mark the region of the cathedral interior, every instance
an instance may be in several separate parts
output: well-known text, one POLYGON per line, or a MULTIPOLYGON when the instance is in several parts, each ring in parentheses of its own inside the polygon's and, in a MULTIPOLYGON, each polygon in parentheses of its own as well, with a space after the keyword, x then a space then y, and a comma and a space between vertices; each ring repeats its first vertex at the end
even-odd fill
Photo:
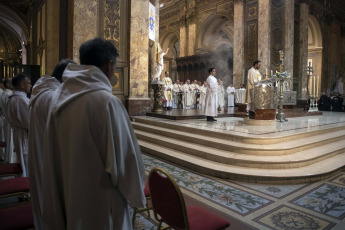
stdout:
POLYGON ((266 1, 250 0, 244 1, 170 0, 152 1, 91 0, 62 0, 58 2, 47 0, 1 0, 1 33, 0 44, 1 78, 11 78, 20 70, 26 70, 30 72, 34 81, 42 75, 51 73, 56 63, 63 58, 69 58, 78 62, 78 49, 81 43, 93 37, 102 37, 113 42, 119 51, 120 55, 112 83, 114 94, 121 98, 130 115, 142 115, 151 109, 151 101, 152 95, 149 85, 152 73, 151 65, 158 43, 164 51, 169 47, 171 51, 164 57, 164 71, 170 71, 173 82, 177 80, 193 80, 204 81, 208 75, 207 69, 212 66, 218 70, 218 77, 227 85, 231 83, 237 88, 246 81, 245 77, 253 62, 258 59, 262 61, 261 73, 265 74, 265 70, 279 70, 279 49, 285 52, 285 70, 293 75, 293 82, 290 89, 298 92, 298 101, 302 102, 306 101, 307 73, 304 68, 310 63, 314 70, 313 74, 320 77, 319 92, 332 90, 337 79, 345 75, 345 43, 344 20, 345 5, 344 1, 314 0, 282 0, 266 1), (155 41, 148 39, 149 15, 148 1, 155 5, 155 41))
MULTIPOLYGON (((255 60, 261 60, 262 65, 259 71, 264 76, 280 70, 281 62, 280 50, 284 52, 284 70, 292 74, 289 90, 297 92, 296 108, 303 108, 308 102, 308 76, 317 76, 317 98, 324 92, 328 94, 333 91, 339 79, 345 80, 345 0, 59 0, 0 0, 0 79, 12 78, 18 73, 23 71, 31 75, 32 85, 42 76, 51 74, 59 60, 69 58, 79 63, 79 46, 89 39, 100 37, 112 42, 119 52, 115 72, 111 80, 112 92, 121 100, 132 119, 135 132, 140 142, 146 170, 159 166, 169 169, 180 186, 188 204, 199 204, 225 217, 232 223, 230 229, 345 229, 345 175, 343 171, 345 163, 344 145, 342 141, 345 136, 345 114, 324 113, 327 117, 292 119, 290 124, 277 123, 277 128, 249 128, 240 124, 239 118, 229 121, 224 118, 219 119, 218 124, 211 126, 198 120, 172 122, 160 118, 144 117, 153 108, 153 92, 151 82, 157 55, 162 50, 170 50, 164 57, 163 77, 165 71, 169 72, 173 82, 190 80, 205 81, 209 74, 208 69, 213 66, 217 71, 217 78, 223 81, 225 86, 233 84, 236 89, 247 82, 247 75, 255 60), (234 152, 235 161, 240 163, 234 167, 230 178, 223 173, 228 171, 223 162, 234 162, 218 151, 234 152), (201 162, 197 167, 195 158, 183 158, 185 152, 191 152, 197 157, 215 161, 206 166, 201 162), (260 165, 257 160, 284 179, 265 180, 265 167, 260 165), (217 148, 212 157, 207 155, 196 145, 201 139, 205 148, 217 148), (250 168, 247 173, 253 177, 244 180, 236 166, 250 168), (290 227, 288 218, 299 220, 298 228, 290 227), (242 148, 249 151, 251 156, 238 156, 242 148), (259 155, 264 155, 262 148, 271 150, 270 154, 259 160, 259 155), (314 174, 307 180, 301 179, 299 173, 314 174), (171 157, 172 149, 181 151, 176 158, 171 157), (295 154, 297 163, 284 154, 295 154), (163 142, 159 146, 151 142, 158 139, 163 142), (297 151, 311 151, 299 157, 297 151), (316 171, 324 167, 325 171, 319 176, 316 171), (319 154, 307 160, 302 157, 319 154), (313 68, 312 74, 306 70, 308 66, 313 68), (317 150, 327 152, 328 156, 320 154, 317 150), (288 171, 294 167, 298 167, 300 171, 288 171), (162 158, 158 149, 167 154, 162 158), (210 192, 206 188, 212 185, 214 189, 210 192), (323 161, 319 166, 312 164, 323 161), (273 171, 280 167, 285 170, 273 171), (233 195, 226 196, 230 190, 233 195), (238 146, 232 142, 241 142, 238 146), (200 131, 206 133, 202 137, 200 131), (328 170, 331 164, 334 168, 328 170)), ((145 214, 138 216, 136 229, 152 229, 158 224, 145 214)))

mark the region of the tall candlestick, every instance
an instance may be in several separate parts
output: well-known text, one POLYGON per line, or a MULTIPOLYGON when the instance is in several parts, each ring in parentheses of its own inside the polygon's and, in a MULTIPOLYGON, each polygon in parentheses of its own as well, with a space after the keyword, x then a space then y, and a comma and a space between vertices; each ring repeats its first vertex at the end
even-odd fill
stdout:
POLYGON ((316 81, 316 97, 320 96, 319 95, 319 76, 317 76, 316 81))
POLYGON ((309 95, 312 95, 312 79, 309 75, 309 83, 308 87, 309 95))
POLYGON ((314 75, 313 77, 313 95, 315 98, 316 90, 316 79, 314 75))
POLYGON ((268 74, 268 71, 266 67, 266 74, 265 72, 266 76, 265 78, 267 78, 268 74))

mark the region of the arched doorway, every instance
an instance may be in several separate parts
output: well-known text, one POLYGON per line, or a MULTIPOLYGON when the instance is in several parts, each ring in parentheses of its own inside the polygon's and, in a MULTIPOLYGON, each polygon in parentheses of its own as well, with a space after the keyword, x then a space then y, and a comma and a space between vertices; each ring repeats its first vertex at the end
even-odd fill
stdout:
POLYGON ((322 49, 323 51, 322 42, 322 35, 319 23, 316 18, 312 15, 309 15, 308 24, 308 66, 309 64, 313 67, 314 73, 313 71, 312 76, 320 76, 318 77, 319 81, 318 84, 319 88, 317 89, 319 94, 319 96, 321 91, 326 90, 322 84, 321 83, 326 81, 321 80, 323 79, 322 78, 327 76, 322 76, 322 49))

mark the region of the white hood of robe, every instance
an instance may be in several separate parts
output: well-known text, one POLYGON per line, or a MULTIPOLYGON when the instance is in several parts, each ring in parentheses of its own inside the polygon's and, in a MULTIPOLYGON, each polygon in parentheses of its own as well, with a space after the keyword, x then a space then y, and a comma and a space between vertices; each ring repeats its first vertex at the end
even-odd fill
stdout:
POLYGON ((52 77, 48 75, 44 75, 36 82, 32 89, 32 92, 30 100, 30 107, 34 104, 37 99, 43 93, 49 90, 55 90, 62 84, 54 77, 52 77))
POLYGON ((63 83, 61 87, 57 89, 55 96, 59 98, 57 98, 58 103, 52 112, 54 114, 58 112, 65 106, 77 98, 87 93, 98 90, 105 90, 111 93, 112 89, 111 83, 104 73, 96 66, 83 66, 75 64, 69 64, 65 70, 63 76, 63 83))

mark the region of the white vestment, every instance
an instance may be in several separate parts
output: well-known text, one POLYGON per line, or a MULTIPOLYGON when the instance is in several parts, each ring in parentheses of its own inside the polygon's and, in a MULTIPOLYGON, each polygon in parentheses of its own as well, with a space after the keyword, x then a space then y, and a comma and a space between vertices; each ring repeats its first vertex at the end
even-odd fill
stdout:
POLYGON ((192 86, 189 84, 185 84, 183 89, 184 93, 184 107, 190 107, 192 106, 193 98, 192 100, 193 94, 192 86))
POLYGON ((183 92, 182 91, 180 84, 175 83, 173 86, 173 108, 178 108, 179 92, 183 92))
POLYGON ((9 98, 7 105, 7 114, 10 125, 13 130, 13 134, 14 150, 16 154, 17 158, 20 162, 22 167, 23 172, 22 177, 29 177, 28 166, 28 131, 30 118, 29 105, 29 99, 25 92, 19 91, 14 90, 12 95, 9 98))
POLYGON ((235 92, 236 99, 236 103, 243 104, 245 103, 246 91, 246 89, 244 88, 239 88, 241 89, 236 89, 236 94, 235 92))
POLYGON ((205 100, 206 96, 207 86, 205 87, 203 84, 200 88, 200 102, 202 109, 205 105, 205 100))
POLYGON ((226 91, 228 95, 228 107, 233 107, 234 105, 234 95, 236 91, 234 87, 231 87, 229 86, 226 91))
POLYGON ((42 206, 42 200, 43 158, 44 130, 45 132, 46 123, 51 102, 52 93, 60 86, 60 82, 55 77, 47 76, 42 76, 35 84, 32 89, 32 93, 30 101, 30 117, 29 140, 29 174, 31 201, 33 208, 33 213, 35 225, 35 229, 44 229, 43 225, 42 206))
POLYGON ((218 106, 217 95, 218 87, 218 83, 216 78, 212 75, 210 75, 207 79, 207 89, 205 103, 205 115, 208 116, 213 116, 211 117, 217 116, 218 112, 217 108, 218 106))
POLYGON ((191 107, 196 108, 197 101, 196 96, 197 98, 197 93, 199 90, 199 85, 197 84, 191 84, 192 90, 193 88, 192 95, 192 104, 193 106, 191 107))
POLYGON ((13 131, 9 123, 7 115, 7 103, 9 99, 9 96, 12 95, 12 90, 8 89, 5 89, 0 99, 0 105, 4 119, 3 125, 4 135, 4 140, 6 143, 5 155, 6 157, 5 161, 10 163, 14 163, 14 161, 12 161, 13 153, 13 147, 14 149, 13 142, 13 131))
POLYGON ((164 93, 164 99, 166 100, 165 107, 172 107, 173 105, 172 91, 173 87, 172 82, 170 77, 164 77, 163 82, 164 80, 164 90, 163 95, 164 93))
POLYGON ((254 96, 254 92, 252 91, 251 93, 251 89, 254 88, 256 82, 261 81, 261 75, 259 71, 253 67, 248 71, 247 88, 247 101, 248 105, 247 106, 247 110, 252 111, 254 111, 254 101, 252 100, 254 96))
POLYGON ((145 180, 145 172, 140 149, 126 110, 119 99, 112 92, 112 87, 110 82, 100 69, 94 66, 86 66, 69 64, 63 74, 64 83, 53 93, 51 105, 48 116, 45 134, 43 168, 44 179, 42 182, 43 210, 45 229, 54 230, 66 229, 81 230, 110 229, 132 229, 131 218, 129 213, 127 200, 137 207, 143 207, 146 202, 144 194, 145 180))
POLYGON ((219 105, 222 110, 224 106, 224 104, 225 91, 223 85, 219 85, 218 88, 218 105, 219 105))

